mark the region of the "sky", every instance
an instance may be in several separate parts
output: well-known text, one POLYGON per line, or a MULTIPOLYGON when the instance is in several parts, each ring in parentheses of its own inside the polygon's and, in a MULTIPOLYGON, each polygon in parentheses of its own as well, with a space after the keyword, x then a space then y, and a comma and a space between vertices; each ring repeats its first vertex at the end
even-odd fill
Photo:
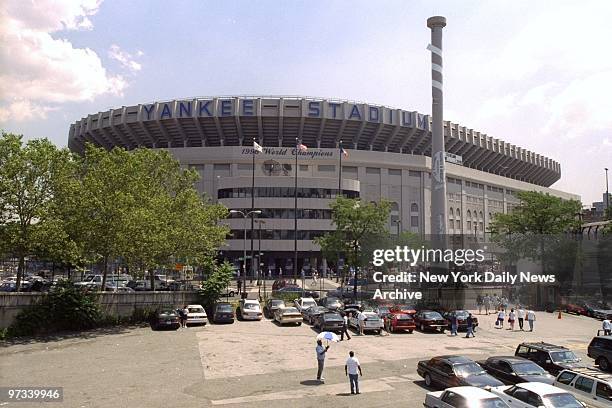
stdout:
POLYGON ((261 0, 257 1, 51 0, 5 0, 0 3, 0 130, 23 134, 26 139, 47 137, 59 146, 66 146, 70 124, 89 114, 127 105, 179 98, 218 95, 302 95, 362 101, 429 114, 431 110, 431 87, 428 17, 441 14, 448 19, 444 34, 444 118, 559 161, 563 177, 552 187, 580 195, 584 204, 600 201, 605 190, 605 167, 612 168, 612 4, 609 0, 414 1, 321 1, 261 0))

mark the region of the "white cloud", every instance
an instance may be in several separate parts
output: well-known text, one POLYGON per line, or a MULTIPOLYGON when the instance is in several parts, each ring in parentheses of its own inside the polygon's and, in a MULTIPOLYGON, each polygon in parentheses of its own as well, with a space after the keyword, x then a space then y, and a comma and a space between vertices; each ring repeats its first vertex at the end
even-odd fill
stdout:
POLYGON ((96 52, 88 48, 76 48, 66 39, 57 38, 57 33, 63 30, 76 30, 91 29, 93 25, 89 17, 97 12, 100 4, 100 0, 44 0, 35 2, 20 0, 6 0, 0 4, 0 61, 4 61, 0 75, 0 109, 2 109, 2 120, 10 119, 15 120, 25 120, 44 117, 39 113, 51 111, 57 104, 66 102, 91 100, 98 96, 106 94, 121 95, 128 84, 121 75, 109 74, 96 52), (37 113, 26 114, 25 109, 37 107, 37 113))
POLYGON ((35 119, 47 119, 47 112, 54 110, 54 108, 34 104, 30 101, 25 99, 16 99, 4 106, 0 106, 0 122, 8 121, 10 119, 20 122, 23 121, 35 119))
MULTIPOLYGON (((108 54, 110 58, 115 60, 119 62, 124 68, 126 68, 132 72, 140 71, 142 67, 140 63, 136 62, 133 55, 127 52, 122 50, 118 45, 114 44, 110 47, 108 54)), ((139 57, 145 53, 139 50, 136 52, 136 56, 139 57)))

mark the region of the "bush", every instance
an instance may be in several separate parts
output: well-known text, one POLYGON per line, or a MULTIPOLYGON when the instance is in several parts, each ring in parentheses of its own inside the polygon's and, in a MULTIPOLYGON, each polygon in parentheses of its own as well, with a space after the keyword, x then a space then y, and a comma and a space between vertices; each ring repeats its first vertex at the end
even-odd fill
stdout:
POLYGON ((93 328, 99 324, 102 318, 99 306, 96 299, 92 294, 80 291, 69 282, 60 282, 55 291, 47 294, 36 304, 31 307, 20 312, 11 326, 7 330, 7 337, 17 337, 42 335, 60 331, 75 331, 93 328))

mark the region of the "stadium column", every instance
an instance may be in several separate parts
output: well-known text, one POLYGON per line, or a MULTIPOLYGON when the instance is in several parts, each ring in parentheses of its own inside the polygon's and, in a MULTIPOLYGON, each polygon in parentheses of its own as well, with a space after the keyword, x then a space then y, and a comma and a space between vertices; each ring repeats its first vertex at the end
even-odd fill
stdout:
MULTIPOLYGON (((431 52, 432 96, 432 154, 431 161, 432 165, 431 174, 431 227, 432 241, 435 247, 445 249, 447 244, 446 239, 446 186, 443 118, 443 81, 442 68, 443 64, 442 53, 442 37, 443 29, 446 25, 446 17, 438 16, 427 18, 427 25, 431 30, 431 44, 427 47, 431 52)), ((437 266, 444 267, 442 264, 437 266)))

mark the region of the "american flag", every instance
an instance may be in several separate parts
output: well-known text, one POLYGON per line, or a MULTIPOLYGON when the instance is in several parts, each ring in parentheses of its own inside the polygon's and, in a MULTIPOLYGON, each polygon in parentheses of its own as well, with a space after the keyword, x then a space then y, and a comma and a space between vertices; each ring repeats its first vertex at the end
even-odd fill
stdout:
POLYGON ((340 152, 344 158, 348 158, 349 154, 348 153, 345 149, 341 147, 340 150, 340 152))
POLYGON ((253 146, 254 150, 260 153, 263 152, 263 147, 260 145, 254 140, 253 142, 253 146))
POLYGON ((300 152, 306 152, 308 150, 307 146, 301 143, 298 143, 297 148, 300 152))

